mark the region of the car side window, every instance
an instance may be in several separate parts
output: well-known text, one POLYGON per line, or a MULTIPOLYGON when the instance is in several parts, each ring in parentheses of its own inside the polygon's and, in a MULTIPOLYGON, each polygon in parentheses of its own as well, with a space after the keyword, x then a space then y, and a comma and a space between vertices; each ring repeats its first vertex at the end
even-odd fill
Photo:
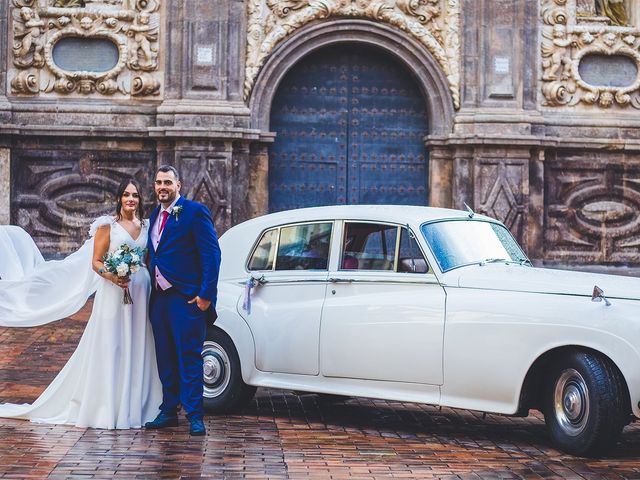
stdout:
POLYGON ((316 223, 290 226, 281 228, 278 250, 275 267, 276 270, 326 270, 328 266, 332 223, 316 223))
POLYGON ((366 223, 345 223, 345 232, 343 242, 343 252, 340 265, 343 270, 395 270, 395 256, 398 227, 389 225, 366 223))
POLYGON ((398 267, 396 271, 406 273, 429 273, 429 267, 421 251, 415 238, 404 226, 401 230, 398 258, 398 267))
POLYGON ((264 270, 272 270, 274 262, 276 248, 277 234, 277 229, 273 229, 264 233, 257 245, 249 262, 249 271, 264 270))

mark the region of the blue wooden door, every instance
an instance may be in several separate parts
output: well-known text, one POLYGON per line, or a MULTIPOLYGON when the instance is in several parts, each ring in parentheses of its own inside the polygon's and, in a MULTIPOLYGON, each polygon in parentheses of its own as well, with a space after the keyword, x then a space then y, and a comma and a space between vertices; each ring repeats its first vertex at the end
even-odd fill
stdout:
POLYGON ((427 115, 424 101, 416 82, 409 71, 389 55, 378 49, 343 45, 322 50, 310 55, 294 67, 283 80, 274 99, 271 115, 271 129, 278 134, 270 150, 269 167, 269 209, 274 211, 311 206, 342 204, 427 204, 427 161, 423 138, 427 133, 427 115))

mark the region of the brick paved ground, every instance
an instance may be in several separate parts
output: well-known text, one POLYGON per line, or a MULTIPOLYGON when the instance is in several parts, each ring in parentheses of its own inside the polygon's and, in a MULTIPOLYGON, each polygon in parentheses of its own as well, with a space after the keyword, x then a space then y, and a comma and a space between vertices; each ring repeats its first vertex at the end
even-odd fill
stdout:
MULTIPOLYGON (((298 396, 290 392, 259 390, 256 400, 241 415, 206 417, 208 433, 204 438, 190 439, 186 425, 158 432, 140 430, 110 431, 41 425, 0 418, 0 478, 112 478, 267 478, 370 479, 393 478, 495 479, 510 478, 640 478, 640 423, 627 427, 613 456, 599 460, 581 459, 562 454, 549 446, 544 425, 538 414, 522 419, 480 414, 473 412, 365 399, 349 399, 343 402, 324 402, 314 395, 298 396)), ((75 348, 88 314, 88 306, 76 316, 49 326, 32 329, 0 329, 0 402, 32 402, 59 370, 75 348)))

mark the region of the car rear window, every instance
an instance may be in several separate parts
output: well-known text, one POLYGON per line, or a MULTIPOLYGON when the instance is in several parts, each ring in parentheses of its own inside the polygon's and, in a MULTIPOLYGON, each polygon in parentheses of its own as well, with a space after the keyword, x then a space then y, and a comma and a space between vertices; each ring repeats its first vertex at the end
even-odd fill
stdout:
POLYGON ((275 270, 324 270, 328 269, 328 263, 332 223, 315 223, 281 227, 275 270))

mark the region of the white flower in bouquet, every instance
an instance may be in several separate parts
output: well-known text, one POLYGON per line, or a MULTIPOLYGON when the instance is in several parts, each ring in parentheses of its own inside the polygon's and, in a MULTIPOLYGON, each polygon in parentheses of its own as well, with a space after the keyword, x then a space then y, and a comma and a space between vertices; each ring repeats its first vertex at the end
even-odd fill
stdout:
POLYGON ((116 268, 117 275, 121 277, 126 277, 129 273, 129 266, 125 263, 120 263, 116 268))

